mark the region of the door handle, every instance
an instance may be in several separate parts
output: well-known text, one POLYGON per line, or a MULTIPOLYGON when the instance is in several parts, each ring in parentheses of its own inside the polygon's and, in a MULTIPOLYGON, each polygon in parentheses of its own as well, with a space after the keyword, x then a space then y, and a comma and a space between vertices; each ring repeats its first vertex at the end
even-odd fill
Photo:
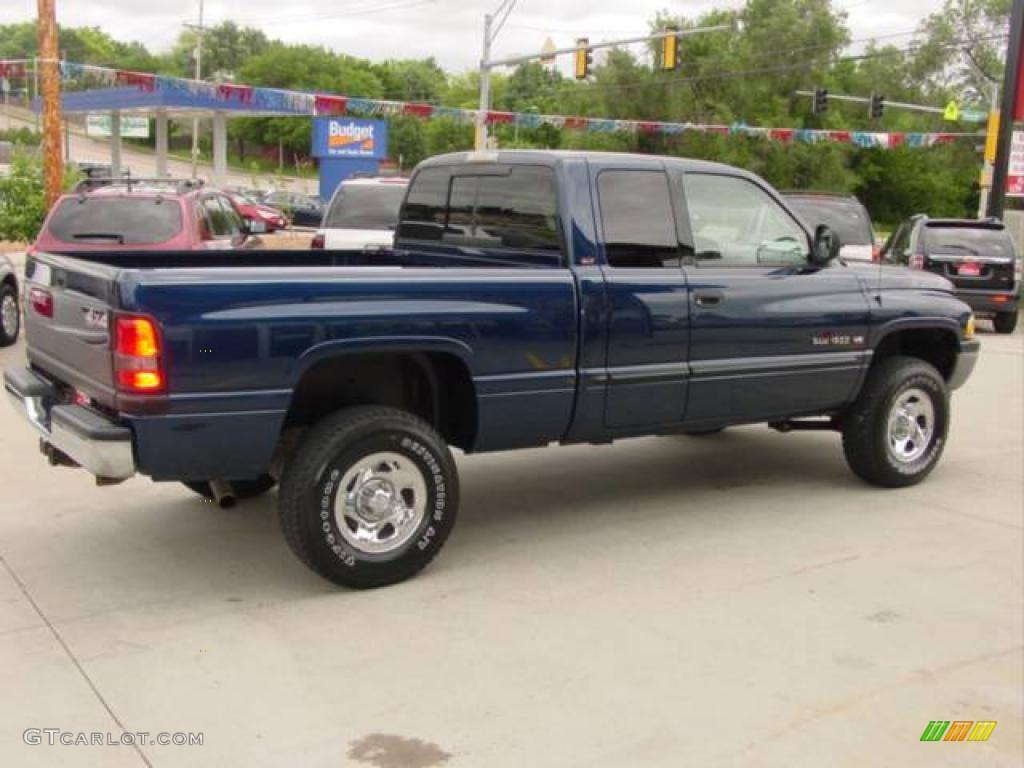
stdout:
POLYGON ((703 308, 708 308, 720 305, 724 300, 723 294, 716 292, 696 293, 694 299, 696 306, 703 308))

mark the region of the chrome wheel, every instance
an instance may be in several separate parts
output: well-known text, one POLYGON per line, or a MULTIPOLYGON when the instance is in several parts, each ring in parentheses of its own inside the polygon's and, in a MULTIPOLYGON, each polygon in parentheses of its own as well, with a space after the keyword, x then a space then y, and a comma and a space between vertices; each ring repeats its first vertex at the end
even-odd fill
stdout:
POLYGON ((893 459, 901 463, 913 463, 925 455, 932 441, 935 429, 935 409, 930 397, 924 390, 913 388, 903 392, 895 399, 888 418, 887 441, 889 452, 893 459))
POLYGON ((383 452, 370 455, 356 462, 343 476, 335 500, 335 522, 339 532, 348 544, 365 553, 380 554, 391 552, 405 545, 419 528, 425 517, 427 506, 427 482, 420 470, 408 457, 396 453, 383 452))
POLYGON ((0 323, 5 334, 9 339, 15 336, 19 327, 18 303, 14 295, 8 293, 3 295, 0 305, 0 323))

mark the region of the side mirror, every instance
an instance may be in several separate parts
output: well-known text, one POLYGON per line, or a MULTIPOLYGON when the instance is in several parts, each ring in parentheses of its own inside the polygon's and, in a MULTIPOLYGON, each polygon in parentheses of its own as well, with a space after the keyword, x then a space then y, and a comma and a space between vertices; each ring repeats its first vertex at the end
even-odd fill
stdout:
POLYGON ((812 263, 818 266, 824 266, 839 256, 840 247, 839 237, 826 225, 822 224, 816 227, 811 257, 812 263))
POLYGON ((261 220, 249 219, 245 219, 244 234, 253 235, 265 234, 267 231, 267 226, 265 222, 261 220))

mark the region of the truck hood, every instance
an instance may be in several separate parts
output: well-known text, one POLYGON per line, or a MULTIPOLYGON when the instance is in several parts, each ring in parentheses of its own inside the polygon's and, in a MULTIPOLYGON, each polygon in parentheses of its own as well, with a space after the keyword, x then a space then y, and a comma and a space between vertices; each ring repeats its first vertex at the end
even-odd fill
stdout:
POLYGON ((950 293, 954 292, 954 286, 950 281, 939 275, 921 270, 886 264, 881 265, 850 261, 846 263, 846 268, 854 271, 868 287, 880 287, 884 290, 929 290, 950 293))

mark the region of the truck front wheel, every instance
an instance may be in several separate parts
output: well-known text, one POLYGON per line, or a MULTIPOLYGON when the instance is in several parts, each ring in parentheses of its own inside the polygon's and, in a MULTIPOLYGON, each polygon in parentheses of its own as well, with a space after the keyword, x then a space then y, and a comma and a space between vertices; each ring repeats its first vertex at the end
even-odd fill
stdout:
POLYGON ((843 446, 846 459, 853 472, 867 482, 884 487, 904 487, 918 483, 930 473, 937 463, 945 447, 949 417, 949 397, 944 379, 933 366, 919 359, 898 356, 882 360, 872 367, 860 396, 843 418, 843 446))
POLYGON ((458 480, 455 462, 443 439, 424 421, 404 411, 385 407, 352 407, 333 414, 309 431, 284 470, 279 497, 279 513, 282 530, 291 549, 308 567, 334 583, 353 588, 372 588, 404 581, 426 566, 440 550, 453 527, 458 504, 458 480))

